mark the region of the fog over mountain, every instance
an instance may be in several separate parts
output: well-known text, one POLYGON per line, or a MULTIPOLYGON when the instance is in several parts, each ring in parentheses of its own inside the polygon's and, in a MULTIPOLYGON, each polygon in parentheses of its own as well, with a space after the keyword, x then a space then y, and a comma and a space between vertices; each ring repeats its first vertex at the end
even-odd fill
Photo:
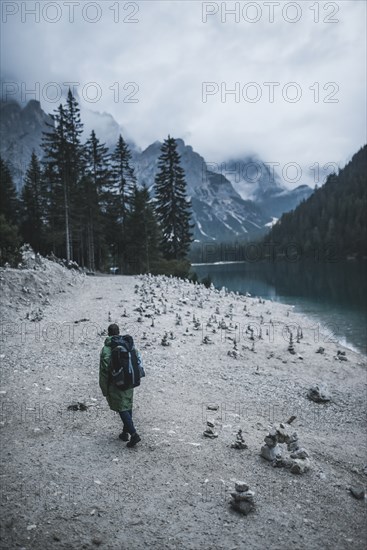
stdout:
MULTIPOLYGON (((229 14, 230 3, 214 2, 212 10, 205 8, 206 2, 170 2, 157 0, 153 2, 113 3, 105 2, 95 3, 98 7, 83 12, 83 3, 57 3, 59 15, 53 24, 49 20, 57 14, 51 2, 46 17, 22 16, 28 2, 9 3, 2 31, 2 73, 5 81, 26 90, 36 90, 37 82, 41 91, 22 99, 22 105, 31 98, 38 99, 44 111, 52 112, 58 102, 48 100, 45 90, 52 81, 66 94, 70 81, 78 93, 82 108, 107 113, 131 132, 131 139, 145 149, 158 138, 161 142, 169 133, 182 138, 210 162, 219 163, 257 153, 264 162, 277 161, 281 170, 288 162, 297 162, 302 169, 302 179, 294 184, 284 182, 290 189, 304 183, 313 187, 316 182, 311 166, 319 162, 320 168, 331 161, 342 167, 365 141, 366 127, 365 88, 361 83, 366 81, 365 50, 359 46, 365 35, 366 3, 358 0, 331 2, 302 1, 294 3, 300 12, 295 23, 289 22, 296 14, 290 3, 274 3, 274 20, 269 19, 270 7, 258 2, 249 11, 253 16, 257 9, 259 17, 255 24, 248 22, 241 11, 238 18, 229 14), (300 98, 295 103, 287 99, 287 85, 292 82, 297 84, 300 98), (246 85, 255 82, 259 99, 254 103, 245 98, 255 93, 255 87, 246 91, 246 85), (273 103, 269 98, 268 82, 276 83, 273 103), (213 92, 204 98, 205 82, 212 83, 213 92), (101 14, 93 23, 87 20, 95 15, 97 8, 101 14), (94 99, 93 82, 99 94, 94 99), (237 97, 229 92, 238 87, 237 97), (289 4, 287 14, 282 4, 289 4), (205 10, 214 12, 205 16, 205 10)), ((42 11, 43 3, 30 2, 28 7, 34 4, 42 11)), ((232 3, 241 10, 246 3, 232 3)))

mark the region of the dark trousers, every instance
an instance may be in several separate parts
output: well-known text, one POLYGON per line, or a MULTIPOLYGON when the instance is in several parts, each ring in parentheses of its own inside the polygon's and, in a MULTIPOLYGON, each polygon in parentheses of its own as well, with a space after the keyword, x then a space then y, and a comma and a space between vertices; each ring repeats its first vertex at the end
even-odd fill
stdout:
POLYGON ((123 423, 123 432, 128 433, 132 435, 137 432, 136 431, 132 419, 132 410, 130 409, 131 410, 119 411, 119 414, 123 423))

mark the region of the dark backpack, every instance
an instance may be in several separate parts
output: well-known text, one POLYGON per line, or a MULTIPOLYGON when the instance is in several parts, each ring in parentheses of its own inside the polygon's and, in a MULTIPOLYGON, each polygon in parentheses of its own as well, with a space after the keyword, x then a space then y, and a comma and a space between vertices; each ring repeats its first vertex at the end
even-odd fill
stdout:
POLYGON ((130 335, 118 336, 111 337, 111 355, 109 375, 109 380, 114 386, 120 390, 124 390, 136 387, 140 385, 140 380, 145 374, 140 358, 135 349, 133 339, 130 335))

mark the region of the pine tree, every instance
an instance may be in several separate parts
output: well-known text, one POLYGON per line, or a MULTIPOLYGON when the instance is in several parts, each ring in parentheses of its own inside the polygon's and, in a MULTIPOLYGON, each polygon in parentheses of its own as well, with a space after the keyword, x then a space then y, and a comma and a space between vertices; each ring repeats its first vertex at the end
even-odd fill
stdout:
POLYGON ((6 220, 11 224, 18 225, 19 221, 19 202, 15 186, 9 169, 5 162, 0 156, 0 214, 3 214, 6 220))
POLYGON ((84 228, 82 222, 81 212, 83 208, 83 187, 80 182, 85 173, 85 164, 84 149, 81 142, 81 136, 83 132, 83 126, 80 115, 80 109, 77 101, 69 88, 66 104, 65 114, 66 113, 65 125, 67 144, 67 153, 66 172, 69 189, 70 215, 70 225, 69 229, 70 251, 71 257, 76 260, 79 264, 84 265, 84 241, 83 236, 84 228))
POLYGON ((37 252, 45 252, 44 241, 45 215, 46 195, 40 163, 34 151, 33 151, 28 169, 26 174, 21 196, 21 202, 22 220, 21 227, 23 239, 31 245, 37 252))
POLYGON ((8 262, 15 265, 21 260, 18 248, 20 244, 20 240, 18 232, 19 214, 19 202, 16 191, 10 171, 6 163, 0 158, 0 266, 8 262))
POLYGON ((44 171, 49 197, 47 216, 48 216, 49 234, 54 254, 64 256, 69 260, 71 259, 70 236, 70 187, 67 175, 67 160, 66 115, 65 108, 60 104, 58 108, 52 116, 53 123, 43 137, 43 149, 45 154, 44 171))
POLYGON ((103 236, 103 208, 105 213, 108 202, 108 196, 110 183, 109 160, 108 148, 100 142, 93 130, 85 145, 86 174, 83 179, 84 209, 85 226, 87 234, 86 241, 88 268, 94 271, 96 267, 100 268, 102 260, 103 236))
POLYGON ((131 210, 128 215, 126 225, 128 238, 127 245, 127 259, 130 269, 134 273, 140 273, 149 272, 159 259, 159 230, 153 207, 150 198, 148 189, 144 186, 140 191, 135 185, 131 202, 131 210))
POLYGON ((117 188, 120 199, 122 220, 125 219, 128 208, 136 181, 134 170, 131 164, 131 153, 122 136, 120 135, 115 149, 111 157, 111 161, 113 180, 116 188, 117 188))
POLYGON ((111 216, 108 223, 113 224, 110 228, 110 233, 114 235, 113 240, 110 244, 114 249, 119 251, 119 256, 124 264, 126 259, 126 248, 127 238, 126 229, 127 217, 136 180, 134 169, 131 162, 131 151, 120 134, 115 150, 111 156, 112 184, 110 195, 109 194, 111 216))
POLYGON ((13 224, 7 220, 4 214, 0 214, 0 265, 2 266, 6 263, 14 264, 16 266, 19 261, 21 261, 21 256, 19 252, 20 239, 17 226, 13 224))
POLYGON ((166 259, 182 259, 186 257, 192 240, 190 220, 190 212, 191 204, 187 201, 186 192, 186 184, 183 170, 180 164, 180 157, 177 151, 177 145, 175 139, 168 136, 162 146, 158 164, 158 170, 155 181, 156 210, 158 219, 162 232, 161 248, 166 259))
POLYGON ((45 153, 45 173, 49 190, 49 220, 52 231, 53 248, 55 253, 65 253, 68 260, 75 259, 82 263, 83 246, 82 237, 83 229, 80 224, 80 211, 79 206, 82 200, 80 182, 83 175, 84 165, 83 149, 81 143, 81 136, 83 128, 80 118, 80 112, 77 102, 69 89, 66 106, 60 105, 53 116, 54 126, 50 128, 50 132, 45 133, 43 145, 45 153), (64 238, 65 246, 60 249, 60 236, 64 238), (73 253, 73 243, 77 244, 78 254, 73 253))

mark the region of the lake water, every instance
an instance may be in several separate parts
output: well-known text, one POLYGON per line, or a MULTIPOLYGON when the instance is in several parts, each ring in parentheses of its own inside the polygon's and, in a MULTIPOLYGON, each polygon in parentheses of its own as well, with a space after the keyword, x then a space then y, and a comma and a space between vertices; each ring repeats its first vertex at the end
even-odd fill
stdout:
POLYGON ((367 262, 359 262, 355 261, 330 263, 264 261, 251 263, 247 262, 207 264, 193 264, 192 271, 196 272, 200 280, 209 275, 215 287, 220 289, 224 286, 231 291, 238 291, 242 294, 248 292, 252 295, 295 306, 295 310, 306 314, 317 323, 326 328, 342 344, 367 354, 367 299, 367 262))

